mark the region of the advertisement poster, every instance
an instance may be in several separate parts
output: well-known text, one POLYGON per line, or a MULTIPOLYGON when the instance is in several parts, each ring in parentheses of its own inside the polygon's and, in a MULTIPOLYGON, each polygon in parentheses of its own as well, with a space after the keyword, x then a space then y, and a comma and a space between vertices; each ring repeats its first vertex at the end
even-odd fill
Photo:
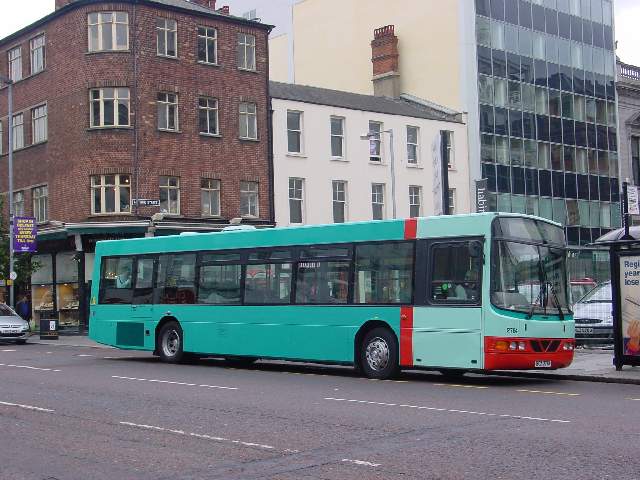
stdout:
POLYGON ((622 322, 623 354, 630 356, 640 356, 640 256, 626 256, 620 258, 620 302, 622 322))
POLYGON ((13 235, 14 243, 13 248, 16 253, 36 252, 36 240, 37 232, 36 219, 33 217, 14 217, 14 228, 13 235))

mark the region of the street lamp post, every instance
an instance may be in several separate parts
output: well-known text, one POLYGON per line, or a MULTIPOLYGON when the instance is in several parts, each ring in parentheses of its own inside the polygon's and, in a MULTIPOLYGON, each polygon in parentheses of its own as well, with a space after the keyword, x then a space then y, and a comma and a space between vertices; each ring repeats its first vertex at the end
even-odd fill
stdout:
MULTIPOLYGON (((13 227, 14 219, 13 200, 13 82, 10 78, 0 76, 0 83, 5 83, 8 87, 8 180, 9 214, 9 276, 14 270, 14 256, 13 235, 14 237, 13 227)), ((14 307, 14 279, 10 278, 9 293, 9 302, 10 306, 14 307)))
POLYGON ((372 132, 370 131, 360 136, 361 140, 370 140, 373 138, 377 138, 382 133, 388 133, 390 140, 389 144, 390 146, 390 159, 391 181, 392 210, 392 215, 393 219, 397 219, 396 193, 395 170, 394 142, 394 134, 392 128, 387 130, 383 130, 380 132, 372 132))

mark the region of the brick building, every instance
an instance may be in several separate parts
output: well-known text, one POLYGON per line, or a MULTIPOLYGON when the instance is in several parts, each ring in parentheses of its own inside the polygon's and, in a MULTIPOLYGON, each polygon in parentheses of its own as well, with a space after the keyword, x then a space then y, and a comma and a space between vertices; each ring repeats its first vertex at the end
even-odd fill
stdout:
MULTIPOLYGON (((273 224, 272 183, 269 157, 268 36, 271 26, 229 15, 228 8, 216 9, 214 0, 56 0, 56 11, 0 41, 0 75, 13 79, 14 196, 16 216, 35 216, 39 227, 37 260, 42 266, 32 277, 33 316, 58 315, 62 327, 86 327, 86 283, 91 277, 94 244, 99 239, 220 229, 233 218, 260 225, 273 224)), ((0 88, 0 167, 6 173, 9 129, 7 87, 0 88)), ((7 199, 7 175, 0 176, 0 190, 7 199)))

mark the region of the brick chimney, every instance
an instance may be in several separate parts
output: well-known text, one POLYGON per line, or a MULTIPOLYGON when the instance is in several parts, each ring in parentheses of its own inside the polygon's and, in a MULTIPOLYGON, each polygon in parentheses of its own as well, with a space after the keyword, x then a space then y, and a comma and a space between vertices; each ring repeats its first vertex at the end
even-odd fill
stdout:
POLYGON ((230 7, 227 4, 216 11, 224 15, 229 15, 230 13, 230 7))
POLYGON ((214 10, 215 10, 216 6, 216 0, 187 0, 192 3, 214 10))
POLYGON ((73 2, 75 0, 55 0, 55 10, 57 10, 73 2))
POLYGON ((374 38, 371 43, 372 53, 374 95, 396 98, 400 96, 400 78, 398 64, 399 60, 398 45, 398 38, 395 34, 394 29, 394 25, 388 25, 374 30, 374 38))

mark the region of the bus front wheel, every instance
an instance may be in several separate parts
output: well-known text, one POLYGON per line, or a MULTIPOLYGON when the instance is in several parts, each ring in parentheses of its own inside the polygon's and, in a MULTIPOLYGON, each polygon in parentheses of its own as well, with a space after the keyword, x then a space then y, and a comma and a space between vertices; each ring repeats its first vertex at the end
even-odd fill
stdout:
POLYGON ((399 368, 397 340, 390 330, 386 328, 379 327, 371 330, 365 334, 360 350, 360 354, 359 365, 362 372, 366 377, 376 379, 387 379, 397 375, 399 368))
POLYGON ((169 363, 178 363, 182 361, 184 357, 183 346, 183 332, 180 326, 177 322, 171 321, 162 326, 158 334, 157 344, 157 350, 162 361, 169 363))

